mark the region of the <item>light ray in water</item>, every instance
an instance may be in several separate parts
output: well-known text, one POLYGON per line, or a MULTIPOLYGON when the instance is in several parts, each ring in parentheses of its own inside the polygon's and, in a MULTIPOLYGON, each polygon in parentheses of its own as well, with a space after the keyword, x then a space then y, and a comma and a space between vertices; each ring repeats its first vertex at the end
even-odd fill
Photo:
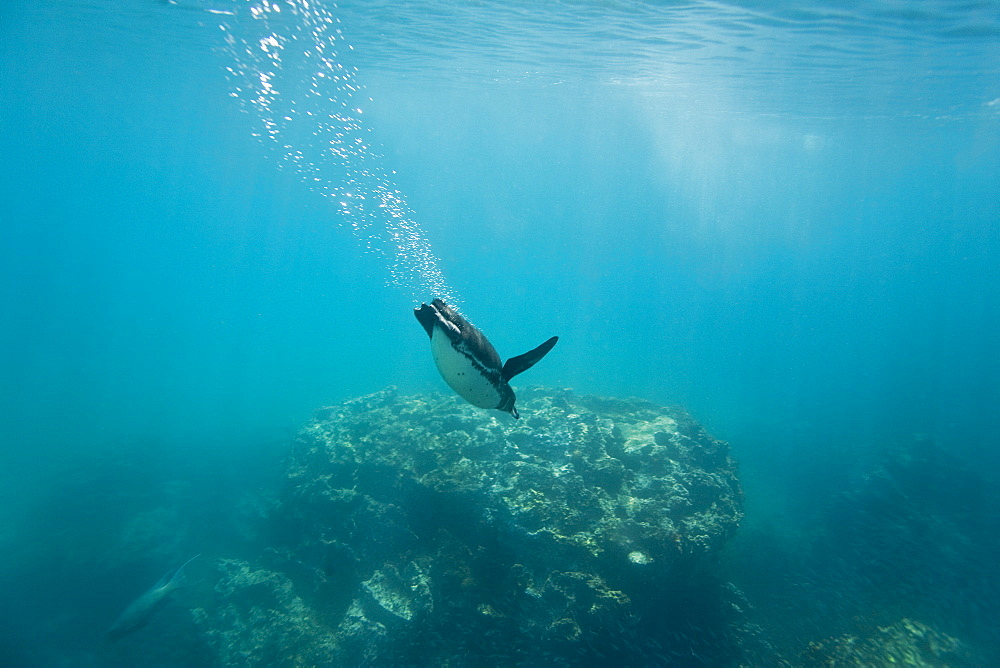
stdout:
POLYGON ((233 63, 227 68, 233 85, 232 95, 261 124, 256 136, 273 147, 285 162, 315 191, 323 195, 368 251, 381 256, 388 272, 387 282, 404 290, 416 302, 432 294, 455 304, 456 296, 446 281, 430 245, 401 192, 395 187, 381 157, 373 148, 369 129, 361 122, 363 88, 356 78, 357 68, 345 66, 338 54, 350 47, 345 41, 337 18, 320 3, 303 0, 263 0, 247 3, 248 12, 221 25, 233 63))

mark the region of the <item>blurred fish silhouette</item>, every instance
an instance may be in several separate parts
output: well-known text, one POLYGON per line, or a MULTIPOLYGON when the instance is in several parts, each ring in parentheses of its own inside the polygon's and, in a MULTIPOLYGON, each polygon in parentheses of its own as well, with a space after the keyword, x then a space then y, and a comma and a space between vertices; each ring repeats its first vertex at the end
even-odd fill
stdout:
POLYGON ((531 351, 509 359, 503 365, 494 347, 480 331, 441 299, 434 299, 430 305, 424 304, 415 309, 415 316, 430 337, 432 354, 439 372, 450 387, 472 405, 484 408, 493 408, 510 413, 515 419, 520 417, 514 405, 515 395, 508 381, 516 375, 530 368, 552 349, 559 337, 553 337, 531 351))
POLYGON ((121 614, 108 630, 108 635, 111 639, 116 640, 135 631, 145 625, 153 615, 165 602, 170 593, 186 583, 182 570, 201 554, 197 554, 177 569, 167 573, 151 588, 133 601, 121 614))

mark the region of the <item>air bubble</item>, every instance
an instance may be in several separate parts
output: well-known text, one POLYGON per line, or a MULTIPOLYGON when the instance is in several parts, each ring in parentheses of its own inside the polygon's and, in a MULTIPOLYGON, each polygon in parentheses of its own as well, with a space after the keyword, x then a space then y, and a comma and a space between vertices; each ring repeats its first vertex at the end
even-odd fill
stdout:
POLYGON ((361 246, 384 259, 388 284, 403 288, 415 302, 436 295, 454 303, 456 299, 439 266, 439 261, 413 213, 390 178, 397 172, 383 168, 381 155, 374 151, 367 136, 371 129, 363 126, 359 118, 363 113, 354 96, 363 93, 363 87, 355 79, 358 68, 340 63, 336 52, 344 40, 339 28, 327 36, 326 27, 338 21, 326 9, 303 0, 286 0, 291 15, 270 26, 268 13, 278 13, 278 3, 268 2, 250 8, 254 23, 222 26, 227 35, 225 48, 234 61, 226 70, 233 85, 231 95, 242 102, 244 110, 257 119, 263 131, 252 134, 270 144, 313 191, 328 199, 332 213, 353 231, 361 246), (259 27, 263 34, 238 36, 240 28, 247 33, 259 27), (365 208, 366 198, 379 203, 372 211, 365 208))

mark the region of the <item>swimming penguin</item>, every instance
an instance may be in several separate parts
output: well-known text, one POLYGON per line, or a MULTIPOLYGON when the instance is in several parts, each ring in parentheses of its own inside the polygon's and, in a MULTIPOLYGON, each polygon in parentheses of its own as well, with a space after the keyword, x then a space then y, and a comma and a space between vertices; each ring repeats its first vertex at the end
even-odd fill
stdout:
POLYGON ((510 379, 534 365, 557 344, 558 337, 553 337, 529 352, 509 359, 502 366, 499 355, 484 335, 462 316, 440 299, 434 299, 430 305, 424 304, 415 309, 415 316, 430 337, 432 354, 439 372, 450 387, 471 404, 484 408, 493 408, 510 413, 515 418, 520 418, 515 406, 515 395, 509 384, 510 379))

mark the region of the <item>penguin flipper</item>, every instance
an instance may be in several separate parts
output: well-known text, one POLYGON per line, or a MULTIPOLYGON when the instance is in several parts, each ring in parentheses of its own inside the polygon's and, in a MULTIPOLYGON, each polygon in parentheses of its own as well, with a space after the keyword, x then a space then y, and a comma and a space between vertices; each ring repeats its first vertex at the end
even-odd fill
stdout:
POLYGON ((544 357, 553 347, 558 342, 558 336, 554 336, 536 348, 524 354, 508 359, 502 368, 501 373, 503 380, 508 381, 515 376, 525 371, 531 367, 544 357))

